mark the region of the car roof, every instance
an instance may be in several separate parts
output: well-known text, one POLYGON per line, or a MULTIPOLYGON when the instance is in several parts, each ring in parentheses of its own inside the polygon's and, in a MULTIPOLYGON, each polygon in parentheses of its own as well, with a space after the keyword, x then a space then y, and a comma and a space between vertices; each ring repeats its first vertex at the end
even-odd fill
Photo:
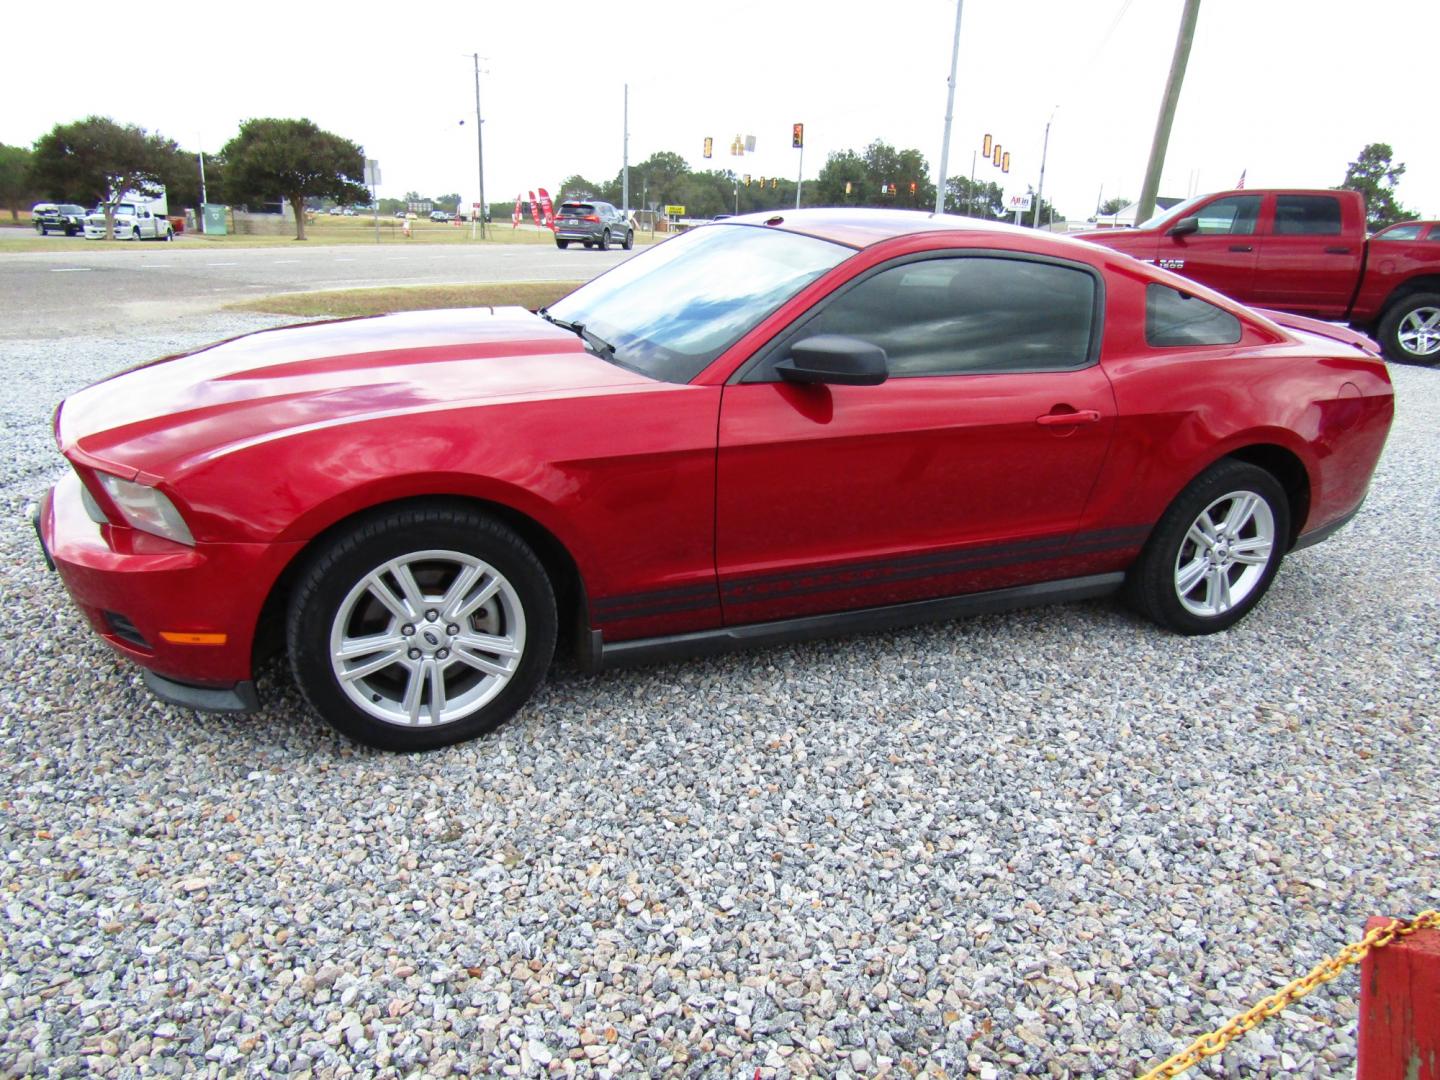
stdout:
POLYGON ((1057 234, 996 221, 953 214, 938 214, 916 210, 857 208, 808 208, 742 214, 712 224, 719 227, 753 225, 766 225, 862 249, 894 238, 934 232, 953 232, 981 234, 988 237, 1003 235, 1053 242, 1061 249, 1077 243, 1057 234))

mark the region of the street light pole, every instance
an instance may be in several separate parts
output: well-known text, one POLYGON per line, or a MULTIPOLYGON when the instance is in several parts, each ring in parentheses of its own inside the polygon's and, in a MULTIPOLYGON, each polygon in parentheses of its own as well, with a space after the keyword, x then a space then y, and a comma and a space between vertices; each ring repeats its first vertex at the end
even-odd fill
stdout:
POLYGON ((1032 227, 1038 228, 1041 205, 1043 197, 1043 188, 1048 150, 1048 137, 1053 118, 1059 107, 1057 104, 1046 124, 1040 169, 1039 181, 1037 189, 1032 227))
POLYGON ((935 213, 943 213, 946 182, 956 81, 963 0, 956 0, 956 16, 950 76, 948 82, 947 102, 942 147, 936 186, 937 187, 935 213))
POLYGON ((622 209, 627 220, 629 219, 629 207, 628 202, 629 194, 628 155, 628 83, 625 83, 624 89, 623 126, 622 169, 622 209))
POLYGON ((481 113, 478 53, 473 54, 476 104, 477 159, 480 198, 479 217, 479 228, 481 240, 486 238, 485 223, 486 202, 484 191, 483 156, 483 121, 481 113))

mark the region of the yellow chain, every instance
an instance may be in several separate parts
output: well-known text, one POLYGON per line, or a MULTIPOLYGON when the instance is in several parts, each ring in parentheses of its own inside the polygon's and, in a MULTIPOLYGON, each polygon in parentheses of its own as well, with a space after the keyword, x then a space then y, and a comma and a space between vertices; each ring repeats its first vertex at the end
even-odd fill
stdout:
POLYGON ((1440 929, 1440 911, 1427 910, 1412 920, 1392 920, 1388 925, 1378 926, 1368 931, 1360 941, 1347 945, 1334 955, 1318 963, 1310 972, 1263 999, 1246 1011, 1234 1017, 1219 1029, 1199 1037, 1188 1047, 1143 1075, 1142 1080, 1159 1080, 1178 1076, 1206 1058, 1221 1053, 1232 1041, 1339 975, 1350 965, 1358 964, 1370 952, 1423 929, 1440 929))

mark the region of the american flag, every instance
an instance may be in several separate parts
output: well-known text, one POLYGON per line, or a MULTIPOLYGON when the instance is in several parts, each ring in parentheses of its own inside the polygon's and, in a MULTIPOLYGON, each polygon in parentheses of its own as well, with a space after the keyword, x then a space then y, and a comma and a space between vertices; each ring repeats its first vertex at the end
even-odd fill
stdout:
POLYGON ((1246 175, 1249 170, 1242 170, 1242 173, 1236 185, 1237 189, 1244 189, 1246 185, 1246 175))

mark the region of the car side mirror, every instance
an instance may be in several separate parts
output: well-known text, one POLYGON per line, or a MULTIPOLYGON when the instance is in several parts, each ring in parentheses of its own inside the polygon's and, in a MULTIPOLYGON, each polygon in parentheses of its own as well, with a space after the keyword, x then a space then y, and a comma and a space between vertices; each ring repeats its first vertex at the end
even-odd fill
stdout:
POLYGON ((1168 236, 1181 237, 1199 232, 1200 228, 1198 216, 1188 216, 1182 218, 1168 230, 1168 236))
POLYGON ((859 339, 841 335, 816 335, 799 341, 790 347, 789 355, 776 364, 775 369, 784 381, 803 384, 879 385, 888 379, 888 360, 884 349, 859 339))

